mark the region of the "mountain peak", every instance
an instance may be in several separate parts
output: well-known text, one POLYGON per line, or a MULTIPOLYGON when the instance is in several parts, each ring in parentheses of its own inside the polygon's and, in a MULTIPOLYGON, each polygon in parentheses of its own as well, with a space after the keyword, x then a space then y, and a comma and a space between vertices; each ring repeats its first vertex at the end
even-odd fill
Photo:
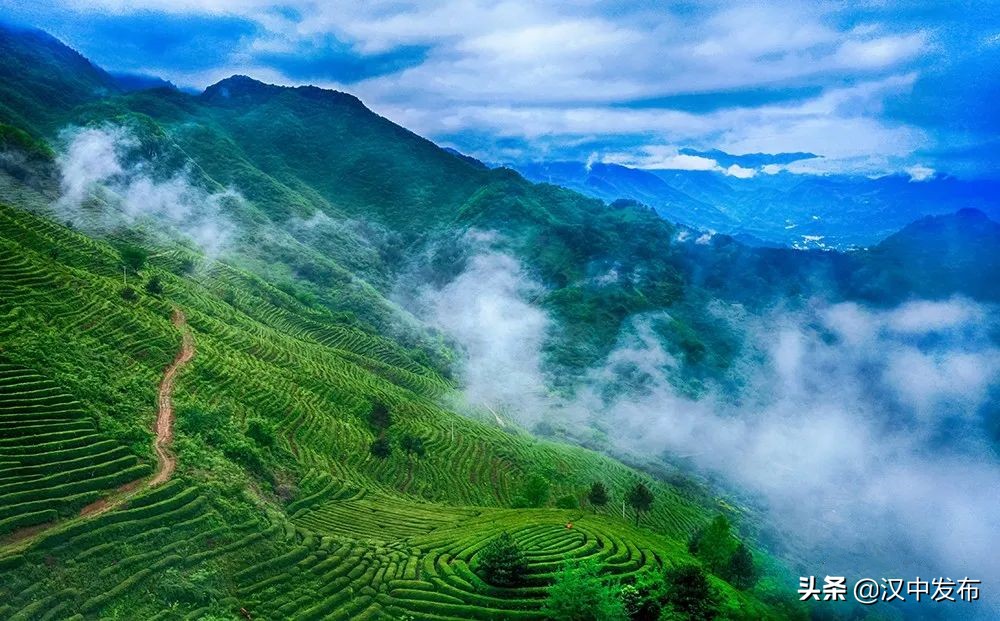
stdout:
POLYGON ((310 85, 293 87, 268 84, 245 75, 238 74, 222 80, 208 87, 200 96, 203 101, 211 104, 225 106, 239 106, 263 103, 282 93, 291 92, 310 99, 322 99, 363 106, 360 100, 354 96, 343 92, 330 89, 325 89, 310 85))
POLYGON ((228 105, 242 105, 258 103, 265 101, 281 91, 283 87, 266 84, 245 75, 233 75, 210 86, 202 93, 201 98, 210 103, 228 105))

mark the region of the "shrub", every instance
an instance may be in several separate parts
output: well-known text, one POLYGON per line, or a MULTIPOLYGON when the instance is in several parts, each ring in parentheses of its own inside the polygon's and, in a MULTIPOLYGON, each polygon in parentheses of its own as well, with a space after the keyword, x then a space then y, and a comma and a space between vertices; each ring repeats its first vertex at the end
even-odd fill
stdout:
POLYGON ((566 564, 557 576, 554 584, 549 590, 549 596, 542 611, 546 618, 556 621, 619 621, 627 618, 620 588, 614 584, 609 584, 602 580, 600 566, 593 560, 566 564))
POLYGON ((387 459, 391 453, 391 445, 389 441, 386 437, 379 437, 371 444, 370 451, 372 455, 380 459, 387 459))
POLYGON ((123 264, 134 271, 138 272, 145 264, 148 257, 147 251, 139 246, 131 245, 122 245, 119 249, 123 264))
POLYGON ((384 430, 390 427, 392 423, 392 415, 387 405, 380 401, 375 401, 369 414, 369 421, 372 427, 378 430, 384 430))
POLYGON ((248 421, 247 426, 247 436, 253 440, 259 446, 271 449, 275 444, 275 437, 272 429, 265 423, 259 419, 253 418, 248 421))
POLYGON ((153 295, 159 295, 163 293, 164 289, 162 281, 158 275, 153 275, 146 283, 145 288, 147 292, 153 295))
POLYGON ((693 621, 710 621, 717 616, 719 605, 719 596, 711 586, 705 573, 701 568, 695 565, 687 565, 670 570, 666 576, 666 587, 664 597, 665 610, 660 619, 689 619, 693 621))
POLYGON ((738 589, 745 590, 753 587, 759 578, 752 554, 744 544, 740 543, 730 559, 723 577, 731 584, 738 589))
POLYGON ((500 586, 515 586, 520 584, 528 569, 528 563, 522 550, 506 530, 488 543, 478 555, 478 568, 484 580, 489 583, 500 586))
POLYGON ((424 456, 426 451, 422 440, 420 437, 410 434, 405 434, 400 441, 400 447, 409 455, 414 455, 418 457, 424 456))
POLYGON ((556 500, 556 507, 562 509, 579 509, 579 502, 575 496, 571 495, 565 495, 556 500))
POLYGON ((731 527, 727 518, 719 514, 712 522, 695 533, 689 541, 688 548, 690 552, 699 558, 712 573, 724 577, 739 543, 731 532, 731 527))

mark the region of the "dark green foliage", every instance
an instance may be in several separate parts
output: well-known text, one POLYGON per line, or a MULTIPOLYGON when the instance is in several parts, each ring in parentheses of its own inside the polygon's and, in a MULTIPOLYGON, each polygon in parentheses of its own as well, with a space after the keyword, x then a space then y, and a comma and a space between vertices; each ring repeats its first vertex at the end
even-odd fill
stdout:
POLYGON ((641 514, 650 510, 654 501, 654 497, 650 489, 642 481, 636 481, 627 493, 626 498, 628 505, 632 507, 635 512, 636 525, 638 525, 641 514))
POLYGON ((622 585, 622 597, 628 617, 633 621, 659 621, 664 604, 666 591, 666 583, 663 574, 651 571, 643 571, 636 578, 633 584, 622 585))
POLYGON ((159 295, 163 293, 164 289, 162 281, 158 275, 153 275, 146 283, 145 288, 147 292, 153 295, 159 295))
POLYGON ((596 512, 596 509, 603 507, 609 503, 610 497, 607 489, 603 482, 595 481, 592 484, 588 494, 588 500, 596 512))
POLYGON ((567 563, 556 577, 555 582, 549 590, 549 596, 543 609, 546 618, 555 621, 620 621, 626 619, 626 613, 619 586, 602 578, 600 565, 594 560, 567 563))
POLYGON ((119 249, 123 265, 136 272, 142 269, 146 262, 148 257, 148 252, 143 248, 135 245, 127 244, 122 244, 119 249))
POLYGON ((521 548, 506 530, 488 543, 477 556, 479 571, 485 581, 498 586, 512 587, 520 584, 528 570, 527 560, 521 548))
POLYGON ((423 440, 418 436, 407 433, 402 436, 400 440, 400 446, 409 456, 423 457, 426 453, 426 449, 423 440))
POLYGON ((731 584, 735 587, 742 590, 750 589, 756 584, 758 577, 758 572, 754 562, 753 556, 745 544, 740 543, 736 550, 731 557, 723 577, 731 584))
POLYGON ((380 401, 375 401, 369 414, 369 422, 374 429, 381 431, 389 428, 392 423, 392 416, 389 407, 384 403, 380 401))
POLYGON ((263 448, 270 448, 274 446, 276 441, 273 430, 265 421, 255 418, 247 421, 247 436, 255 442, 259 446, 263 448))
POLYGON ((137 300, 139 296, 135 289, 128 286, 124 286, 120 291, 121 298, 126 301, 132 302, 137 300))
POLYGON ((579 501, 575 495, 566 495, 558 498, 555 504, 557 508, 564 509, 578 509, 580 505, 579 501))
POLYGON ((370 450, 371 454, 380 459, 387 459, 391 453, 391 444, 388 438, 383 436, 375 439, 370 446, 370 450))
POLYGON ((539 473, 531 474, 523 483, 520 493, 515 500, 515 506, 522 507, 530 507, 534 508, 541 507, 548 503, 551 491, 551 485, 548 479, 539 473))
POLYGON ((660 619, 683 621, 710 621, 718 616, 719 595, 709 582, 705 572, 697 565, 685 565, 666 572, 666 585, 663 601, 665 610, 660 619))
POLYGON ((711 523, 698 531, 690 538, 688 548, 690 552, 699 558, 712 573, 725 578, 732 558, 739 545, 738 540, 732 535, 730 523, 724 515, 718 515, 711 523))

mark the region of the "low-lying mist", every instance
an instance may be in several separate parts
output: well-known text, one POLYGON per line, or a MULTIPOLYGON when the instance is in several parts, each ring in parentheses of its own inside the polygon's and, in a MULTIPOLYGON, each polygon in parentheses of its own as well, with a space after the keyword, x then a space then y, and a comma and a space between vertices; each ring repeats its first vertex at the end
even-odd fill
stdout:
POLYGON ((606 432, 612 450, 665 458, 713 479, 762 510, 785 555, 803 575, 843 575, 851 577, 970 577, 984 580, 984 599, 995 598, 1000 570, 1000 501, 1000 465, 988 425, 995 424, 1000 396, 1000 353, 996 309, 963 298, 912 301, 893 308, 876 309, 853 303, 828 303, 819 298, 792 310, 777 309, 755 315, 721 302, 711 311, 744 336, 743 353, 729 372, 740 376, 739 395, 712 388, 695 400, 667 380, 682 362, 671 355, 651 325, 664 314, 632 317, 615 350, 598 366, 589 370, 571 398, 552 398, 542 348, 558 326, 545 310, 534 303, 540 289, 515 258, 498 250, 481 247, 463 272, 447 285, 423 292, 422 315, 457 342, 465 354, 461 377, 470 405, 502 409, 529 428, 542 420, 556 421, 582 433, 593 426, 606 432))
POLYGON ((65 147, 57 158, 60 178, 61 195, 53 206, 57 217, 89 233, 106 234, 124 226, 151 224, 147 229, 156 235, 168 231, 194 243, 208 258, 216 258, 227 249, 236 228, 225 214, 227 202, 244 200, 235 190, 211 192, 196 184, 189 169, 172 170, 167 165, 160 171, 156 159, 143 155, 141 141, 126 127, 106 125, 99 127, 73 128, 62 131, 65 147))

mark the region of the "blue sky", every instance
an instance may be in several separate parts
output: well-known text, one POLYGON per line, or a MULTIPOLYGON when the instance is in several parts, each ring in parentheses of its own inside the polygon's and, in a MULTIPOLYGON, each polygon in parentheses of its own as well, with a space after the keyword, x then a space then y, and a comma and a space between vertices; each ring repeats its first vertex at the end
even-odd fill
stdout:
POLYGON ((708 168, 742 177, 785 169, 803 173, 851 172, 872 175, 901 172, 920 180, 938 171, 965 176, 994 175, 1000 149, 1000 11, 996 2, 735 2, 610 2, 579 0, 567 2, 384 2, 346 3, 292 0, 278 4, 253 0, 104 0, 90 2, 0 0, 0 17, 44 28, 107 69, 154 74, 182 86, 201 88, 237 72, 279 84, 313 84, 352 92, 381 114, 443 144, 491 161, 573 158, 649 167, 708 168), (823 157, 757 168, 725 167, 710 158, 679 152, 684 148, 742 153, 812 152, 823 157))

